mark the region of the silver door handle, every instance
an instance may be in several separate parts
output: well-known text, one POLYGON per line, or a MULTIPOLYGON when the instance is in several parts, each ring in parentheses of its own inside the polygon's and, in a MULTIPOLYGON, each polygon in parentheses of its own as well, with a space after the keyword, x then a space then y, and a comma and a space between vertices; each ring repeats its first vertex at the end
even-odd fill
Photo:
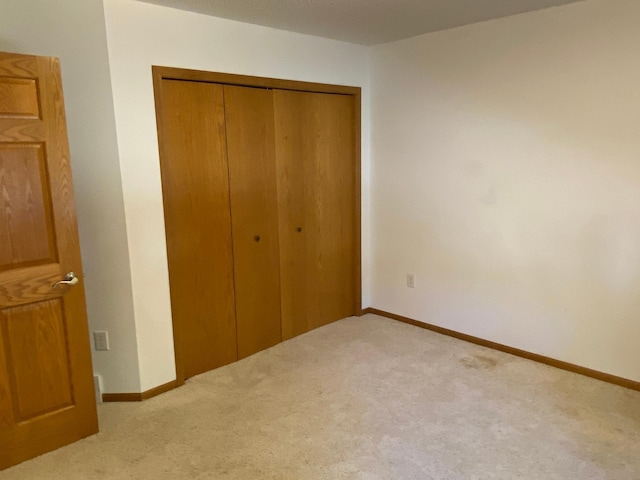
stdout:
POLYGON ((65 276, 62 281, 57 281, 57 282, 53 284, 52 288, 56 288, 61 285, 72 286, 76 285, 79 281, 79 277, 73 272, 68 272, 65 276))

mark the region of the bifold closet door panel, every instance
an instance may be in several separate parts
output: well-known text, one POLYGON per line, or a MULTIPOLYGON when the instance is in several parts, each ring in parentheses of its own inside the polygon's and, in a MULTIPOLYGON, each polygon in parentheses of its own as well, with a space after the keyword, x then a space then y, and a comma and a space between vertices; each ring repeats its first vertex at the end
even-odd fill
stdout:
POLYGON ((283 338, 289 338, 355 313, 355 257, 356 253, 355 196, 356 192, 355 153, 355 108, 353 96, 274 90, 274 100, 279 213, 283 338))
POLYGON ((316 93, 313 98, 315 117, 318 123, 314 146, 318 176, 319 199, 317 211, 319 219, 320 268, 319 273, 322 317, 316 327, 356 314, 355 307, 355 278, 356 252, 358 248, 356 244, 356 218, 355 207, 356 203, 355 138, 355 105, 353 96, 316 93))
POLYGON ((314 144, 309 138, 316 135, 313 101, 314 93, 274 90, 274 97, 279 216, 282 329, 283 339, 288 339, 306 332, 321 323, 322 313, 319 270, 321 258, 319 241, 320 237, 319 217, 317 211, 320 199, 318 184, 319 179, 314 144))
POLYGON ((158 124, 161 149, 161 165, 172 312, 176 347, 186 378, 235 361, 237 357, 232 245, 223 89, 221 85, 175 80, 161 80, 161 117, 158 124))
POLYGON ((242 358, 281 342, 279 256, 278 222, 272 92, 270 90, 246 87, 224 86, 233 243, 235 280, 238 356, 242 358))

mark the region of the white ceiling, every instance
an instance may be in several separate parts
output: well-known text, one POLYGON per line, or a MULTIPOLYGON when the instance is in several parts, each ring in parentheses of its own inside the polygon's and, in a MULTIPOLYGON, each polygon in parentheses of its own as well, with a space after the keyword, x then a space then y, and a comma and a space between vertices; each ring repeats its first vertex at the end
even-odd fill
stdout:
POLYGON ((140 0, 146 2, 274 28, 367 45, 372 45, 410 37, 421 34, 565 4, 573 3, 582 0, 140 0))

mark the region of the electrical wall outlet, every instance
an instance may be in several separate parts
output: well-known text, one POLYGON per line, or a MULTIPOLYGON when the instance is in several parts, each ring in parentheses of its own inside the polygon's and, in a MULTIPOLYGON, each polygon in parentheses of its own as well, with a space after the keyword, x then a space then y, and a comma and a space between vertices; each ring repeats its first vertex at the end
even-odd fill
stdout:
POLYGON ((411 288, 415 288, 415 275, 410 273, 408 273, 406 277, 407 287, 411 288))
POLYGON ((110 350, 109 344, 108 333, 107 331, 94 331, 93 335, 94 337, 94 347, 96 351, 106 351, 110 350))

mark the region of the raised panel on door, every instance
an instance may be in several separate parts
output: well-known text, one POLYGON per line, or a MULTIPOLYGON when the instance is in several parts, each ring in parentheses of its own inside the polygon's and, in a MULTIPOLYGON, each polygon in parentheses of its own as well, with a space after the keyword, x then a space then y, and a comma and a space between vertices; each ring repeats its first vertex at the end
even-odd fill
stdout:
POLYGON ((56 257, 49 189, 47 176, 44 146, 42 143, 23 143, 4 143, 0 145, 0 223, 0 241, 4 247, 0 251, 0 271, 11 269, 30 264, 55 261, 56 257))
POLYGON ((59 66, 57 59, 4 53, 0 53, 0 468, 7 467, 94 433, 98 429, 83 286, 81 281, 75 286, 53 284, 71 271, 82 277, 59 66))
POLYGON ((231 223, 226 145, 223 87, 215 84, 164 79, 160 84, 158 122, 168 261, 172 310, 176 349, 183 378, 187 378, 237 360, 231 223))
POLYGON ((281 342, 278 223, 272 93, 268 90, 244 87, 224 86, 231 203, 235 281, 238 348, 238 357, 242 358, 281 342))
POLYGON ((9 379, 14 392, 16 419, 22 422, 46 413, 73 405, 73 394, 65 339, 66 322, 60 301, 57 299, 6 309, 2 312, 3 322, 3 336, 6 340, 7 350, 4 364, 8 366, 9 379))
POLYGON ((274 90, 275 127, 278 188, 283 337, 289 338, 355 313, 356 224, 356 190, 354 108, 354 97, 343 95, 274 90))

